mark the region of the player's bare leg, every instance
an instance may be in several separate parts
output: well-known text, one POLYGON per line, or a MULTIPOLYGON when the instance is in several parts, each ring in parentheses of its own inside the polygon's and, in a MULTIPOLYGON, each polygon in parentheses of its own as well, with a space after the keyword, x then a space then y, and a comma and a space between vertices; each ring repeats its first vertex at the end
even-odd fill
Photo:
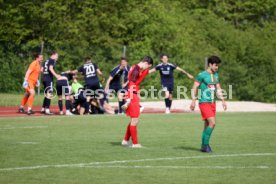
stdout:
POLYGON ((81 114, 79 115, 84 115, 85 111, 85 108, 81 107, 80 108, 79 113, 81 114))

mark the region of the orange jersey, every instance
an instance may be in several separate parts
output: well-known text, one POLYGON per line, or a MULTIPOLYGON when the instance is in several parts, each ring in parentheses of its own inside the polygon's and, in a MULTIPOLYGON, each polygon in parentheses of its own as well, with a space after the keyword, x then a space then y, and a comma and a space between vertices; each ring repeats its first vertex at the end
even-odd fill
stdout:
POLYGON ((29 65, 28 71, 29 69, 31 72, 29 76, 28 81, 29 83, 29 81, 34 82, 36 83, 39 78, 39 75, 41 71, 41 67, 39 61, 35 60, 29 65))

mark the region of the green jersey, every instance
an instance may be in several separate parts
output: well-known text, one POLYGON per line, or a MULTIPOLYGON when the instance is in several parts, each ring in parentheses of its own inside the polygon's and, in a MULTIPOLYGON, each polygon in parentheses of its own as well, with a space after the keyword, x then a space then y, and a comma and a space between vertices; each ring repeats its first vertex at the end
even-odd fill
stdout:
POLYGON ((76 82, 77 83, 73 82, 71 86, 72 90, 73 93, 76 94, 78 93, 79 88, 83 88, 83 87, 80 83, 76 82))
POLYGON ((216 84, 220 83, 219 82, 219 77, 217 72, 213 74, 208 73, 210 72, 204 71, 200 73, 199 73, 196 78, 196 81, 200 83, 199 90, 200 88, 199 97, 199 103, 203 103, 205 102, 210 103, 214 103, 215 102, 216 88, 216 84))

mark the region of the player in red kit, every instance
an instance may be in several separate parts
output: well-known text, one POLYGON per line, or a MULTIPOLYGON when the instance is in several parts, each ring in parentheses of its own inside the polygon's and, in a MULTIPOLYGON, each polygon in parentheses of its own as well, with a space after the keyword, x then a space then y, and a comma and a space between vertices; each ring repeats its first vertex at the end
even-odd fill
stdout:
POLYGON ((121 107, 126 110, 126 115, 130 117, 131 119, 126 131, 126 133, 123 142, 122 140, 122 145, 124 146, 128 146, 130 137, 132 138, 132 148, 139 148, 143 147, 139 144, 138 145, 137 132, 137 126, 139 121, 140 111, 140 97, 139 99, 140 84, 148 74, 149 73, 149 69, 153 64, 153 60, 150 56, 145 56, 139 63, 132 66, 129 72, 128 77, 129 84, 128 85, 127 99, 125 104, 121 107))

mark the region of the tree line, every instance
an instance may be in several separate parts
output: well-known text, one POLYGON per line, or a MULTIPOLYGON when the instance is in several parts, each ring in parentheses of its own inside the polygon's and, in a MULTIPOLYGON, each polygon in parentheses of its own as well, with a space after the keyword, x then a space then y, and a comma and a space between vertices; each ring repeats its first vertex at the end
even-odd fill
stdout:
MULTIPOLYGON (((128 49, 126 53, 131 65, 137 62, 144 55, 151 55, 154 59, 156 65, 159 61, 159 54, 164 53, 169 55, 172 62, 185 69, 194 75, 204 69, 204 59, 210 55, 219 55, 223 61, 220 70, 220 76, 222 87, 227 88, 228 85, 233 85, 233 97, 237 100, 250 100, 268 102, 276 102, 276 59, 275 55, 276 41, 276 25, 275 21, 276 1, 270 0, 222 0, 95 0, 0 0, 0 92, 17 92, 22 90, 21 85, 26 70, 34 52, 40 52, 42 42, 44 42, 44 56, 47 57, 51 51, 55 50, 61 55, 57 65, 57 71, 64 71, 70 69, 74 69, 82 64, 84 57, 91 56, 103 71, 107 78, 111 68, 118 63, 122 53, 123 45, 128 49)), ((192 82, 176 71, 176 85, 184 85, 190 87, 192 82)), ((143 84, 147 87, 154 85, 159 86, 159 78, 154 74, 143 84)))

